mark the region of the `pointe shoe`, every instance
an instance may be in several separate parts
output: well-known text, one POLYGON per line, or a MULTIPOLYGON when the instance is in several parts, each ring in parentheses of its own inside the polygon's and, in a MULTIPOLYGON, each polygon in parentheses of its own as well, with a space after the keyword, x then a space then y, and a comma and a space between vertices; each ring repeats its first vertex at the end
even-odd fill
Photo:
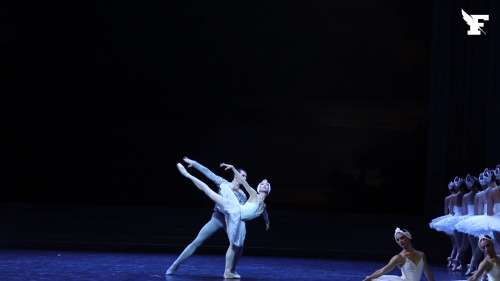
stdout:
POLYGON ((448 257, 447 260, 448 261, 447 266, 448 268, 452 268, 453 266, 453 259, 450 257, 448 257))
POLYGON ((467 267, 467 269, 465 273, 466 276, 471 275, 473 275, 474 271, 475 271, 473 267, 472 268, 471 264, 468 264, 467 267))
POLYGON ((167 270, 165 274, 167 275, 171 275, 177 270, 178 266, 175 266, 173 263, 167 270))
POLYGON ((476 270, 472 268, 469 268, 465 273, 466 276, 470 276, 474 274, 475 274, 476 270))
POLYGON ((181 163, 177 163, 177 168, 182 175, 186 177, 189 175, 189 174, 185 168, 181 163))
POLYGON ((461 264, 457 262, 458 263, 455 263, 452 269, 452 271, 462 271, 463 267, 462 264, 461 264))
POLYGON ((241 277, 238 273, 234 272, 235 273, 231 272, 224 272, 224 279, 240 279, 241 277))

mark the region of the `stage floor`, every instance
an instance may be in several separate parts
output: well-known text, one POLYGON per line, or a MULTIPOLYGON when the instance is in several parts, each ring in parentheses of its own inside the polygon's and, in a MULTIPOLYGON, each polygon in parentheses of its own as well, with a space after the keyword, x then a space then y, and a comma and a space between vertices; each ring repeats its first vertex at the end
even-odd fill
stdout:
MULTIPOLYGON (((222 255, 218 256, 200 255, 191 257, 175 274, 166 277, 164 273, 169 264, 176 258, 174 254, 106 252, 43 251, 23 250, 0 250, 0 280, 5 281, 46 281, 94 281, 98 280, 115 281, 156 281, 160 280, 177 281, 208 280, 221 280, 224 266, 224 259, 222 255)), ((382 263, 378 262, 351 260, 305 259, 299 258, 243 256, 237 270, 242 276, 242 280, 264 280, 269 281, 276 280, 305 280, 310 281, 319 280, 360 281, 369 273, 380 267, 382 263)), ((450 280, 464 279, 460 273, 449 272, 444 268, 432 267, 436 279, 441 281, 450 280)))

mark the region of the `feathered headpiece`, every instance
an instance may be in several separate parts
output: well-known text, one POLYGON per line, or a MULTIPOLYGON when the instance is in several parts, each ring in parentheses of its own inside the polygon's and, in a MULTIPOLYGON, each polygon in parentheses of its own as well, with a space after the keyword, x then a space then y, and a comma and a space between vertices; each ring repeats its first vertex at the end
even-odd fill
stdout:
POLYGON ((397 235, 400 234, 405 236, 410 239, 412 239, 412 236, 410 232, 406 230, 402 229, 401 230, 398 226, 395 230, 394 234, 394 238, 397 239, 397 235))

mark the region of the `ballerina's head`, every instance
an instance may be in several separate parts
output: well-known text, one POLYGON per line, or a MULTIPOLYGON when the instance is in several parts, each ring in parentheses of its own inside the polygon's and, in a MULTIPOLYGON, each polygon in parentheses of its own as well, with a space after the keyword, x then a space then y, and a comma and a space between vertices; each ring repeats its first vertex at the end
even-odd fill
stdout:
POLYGON ((450 181, 448 184, 448 188, 451 193, 455 193, 456 189, 456 187, 453 181, 450 181))
POLYGON ((404 229, 400 229, 398 226, 395 230, 394 235, 394 237, 397 243, 400 247, 404 249, 408 249, 412 248, 411 239, 412 241, 412 236, 410 232, 404 229))
POLYGON ((475 181, 474 177, 473 177, 469 174, 468 173, 465 179, 465 183, 468 189, 471 190, 473 189, 475 181))
POLYGON ((264 179, 258 184, 257 189, 258 194, 262 197, 263 200, 270 194, 271 190, 271 186, 267 179, 264 179))
POLYGON ((487 254, 491 256, 495 256, 496 255, 495 250, 493 244, 493 239, 488 235, 481 235, 479 238, 478 245, 481 250, 487 254))

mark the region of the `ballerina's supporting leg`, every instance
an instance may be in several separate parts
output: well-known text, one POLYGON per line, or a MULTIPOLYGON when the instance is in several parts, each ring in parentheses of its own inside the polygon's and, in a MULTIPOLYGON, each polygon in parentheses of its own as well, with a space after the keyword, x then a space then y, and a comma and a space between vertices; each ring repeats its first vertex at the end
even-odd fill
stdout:
POLYGON ((457 231, 455 231, 455 235, 457 243, 457 252, 456 257, 454 261, 454 265, 452 269, 454 271, 460 271, 464 269, 463 263, 465 254, 469 247, 469 244, 466 238, 466 235, 457 231))
POLYGON ((447 267, 450 267, 450 269, 453 265, 453 261, 457 253, 457 243, 455 237, 453 235, 449 235, 451 242, 452 246, 452 250, 448 259, 447 267))
POLYGON ((471 235, 468 235, 469 243, 470 244, 472 253, 471 257, 470 266, 466 273, 466 275, 470 275, 474 273, 473 272, 477 270, 480 261, 482 256, 482 251, 479 249, 478 244, 478 238, 475 237, 471 235))
POLYGON ((215 192, 207 185, 203 182, 189 173, 182 164, 178 163, 177 166, 178 169, 182 175, 189 179, 201 190, 213 201, 217 204, 223 205, 223 200, 222 196, 221 196, 215 192))

